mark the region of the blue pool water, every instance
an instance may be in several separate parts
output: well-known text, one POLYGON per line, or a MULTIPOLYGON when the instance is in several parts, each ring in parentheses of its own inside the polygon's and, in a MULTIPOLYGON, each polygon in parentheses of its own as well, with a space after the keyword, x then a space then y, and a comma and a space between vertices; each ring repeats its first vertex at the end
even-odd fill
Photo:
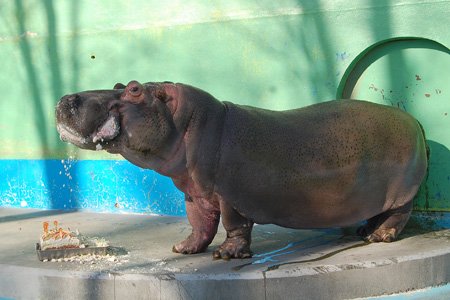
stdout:
POLYGON ((450 299, 450 283, 445 285, 419 290, 405 293, 383 296, 376 297, 364 298, 364 300, 446 300, 450 299))

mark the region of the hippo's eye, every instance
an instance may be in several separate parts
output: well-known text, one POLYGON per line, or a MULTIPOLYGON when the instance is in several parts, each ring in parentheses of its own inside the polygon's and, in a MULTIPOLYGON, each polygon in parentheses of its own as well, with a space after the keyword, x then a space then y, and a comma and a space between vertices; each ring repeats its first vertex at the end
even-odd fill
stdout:
POLYGON ((137 97, 141 95, 142 91, 140 87, 138 86, 132 86, 129 90, 130 94, 133 96, 137 97))

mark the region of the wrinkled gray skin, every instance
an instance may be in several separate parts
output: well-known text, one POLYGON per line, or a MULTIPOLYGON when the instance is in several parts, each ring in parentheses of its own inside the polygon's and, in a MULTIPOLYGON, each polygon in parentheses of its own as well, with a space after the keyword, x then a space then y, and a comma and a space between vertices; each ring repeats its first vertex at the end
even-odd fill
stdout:
POLYGON ((204 252, 216 234, 220 216, 227 233, 226 241, 212 254, 216 258, 250 258, 251 229, 254 223, 271 223, 290 228, 317 228, 347 226, 362 220, 369 221, 357 231, 370 242, 390 242, 396 238, 408 220, 412 207, 412 201, 427 170, 427 155, 423 131, 415 119, 398 109, 357 100, 343 100, 326 102, 298 109, 278 112, 219 101, 204 91, 183 84, 163 83, 140 83, 133 81, 126 86, 118 83, 113 90, 88 91, 64 96, 56 107, 57 127, 62 139, 84 149, 103 149, 111 153, 117 153, 138 166, 151 169, 172 179, 176 186, 185 193, 187 215, 193 230, 187 239, 175 245, 173 251, 186 254, 204 252))

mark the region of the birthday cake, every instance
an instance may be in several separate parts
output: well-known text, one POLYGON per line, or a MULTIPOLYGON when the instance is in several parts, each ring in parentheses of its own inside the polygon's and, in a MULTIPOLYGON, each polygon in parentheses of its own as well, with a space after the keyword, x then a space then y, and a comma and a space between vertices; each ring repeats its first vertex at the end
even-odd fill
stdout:
POLYGON ((44 221, 43 226, 43 233, 40 239, 40 246, 41 250, 55 249, 78 248, 81 246, 80 239, 78 238, 78 234, 69 230, 65 230, 58 226, 58 221, 53 221, 54 227, 55 228, 49 229, 49 223, 44 221))

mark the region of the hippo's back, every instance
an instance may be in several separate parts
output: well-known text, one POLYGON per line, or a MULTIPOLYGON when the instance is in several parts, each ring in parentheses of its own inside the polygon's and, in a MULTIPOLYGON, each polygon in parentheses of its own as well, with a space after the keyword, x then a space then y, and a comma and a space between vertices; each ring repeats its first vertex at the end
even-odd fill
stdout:
POLYGON ((416 192, 426 170, 426 161, 424 137, 417 121, 408 114, 396 108, 355 100, 338 100, 313 105, 304 108, 279 112, 226 103, 227 109, 215 189, 239 211, 257 223, 273 223, 289 227, 319 227, 340 226, 368 218, 402 202, 409 201, 408 195, 416 192), (353 207, 351 212, 344 207, 353 207))

